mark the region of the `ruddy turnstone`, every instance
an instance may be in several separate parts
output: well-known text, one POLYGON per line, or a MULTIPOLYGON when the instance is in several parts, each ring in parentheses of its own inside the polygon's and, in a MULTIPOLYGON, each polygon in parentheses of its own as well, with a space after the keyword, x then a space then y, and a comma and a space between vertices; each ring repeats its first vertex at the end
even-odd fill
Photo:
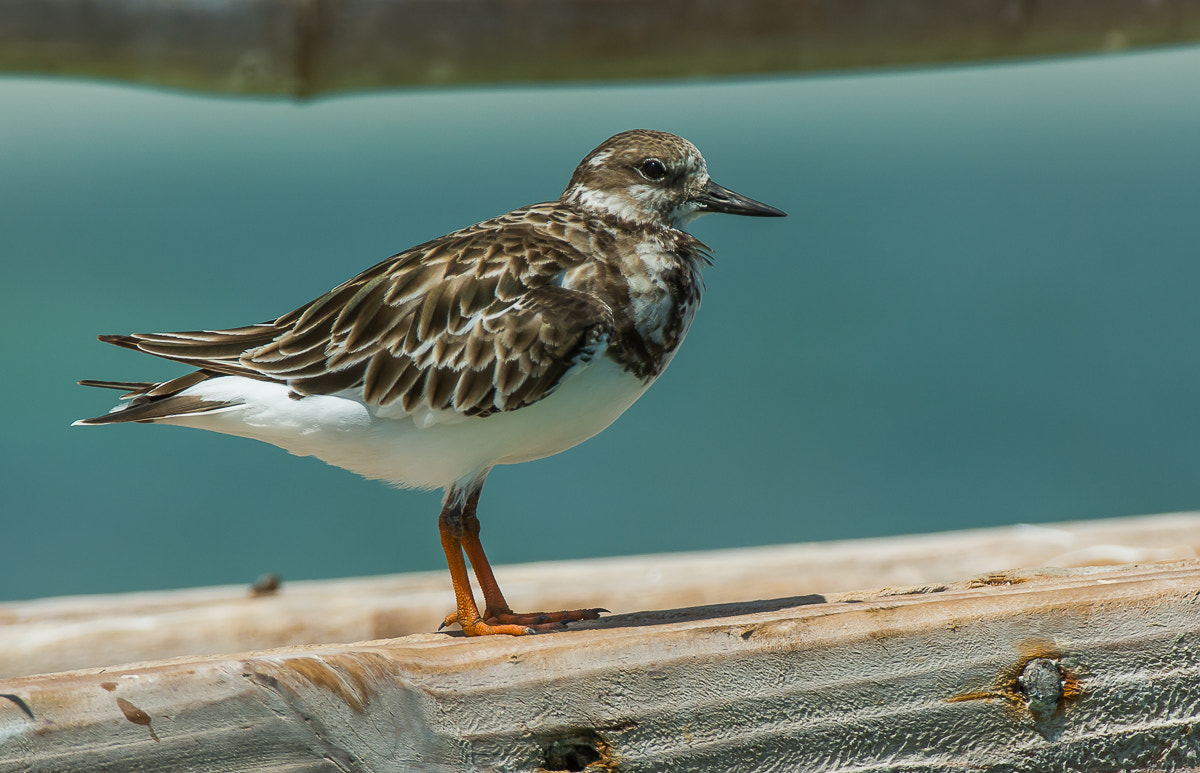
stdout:
POLYGON ((84 425, 136 422, 180 425, 257 439, 398 486, 446 490, 438 524, 456 598, 456 610, 444 623, 458 623, 467 635, 529 633, 599 616, 600 609, 514 614, 498 587, 480 542, 476 507, 485 478, 495 465, 523 462, 559 453, 599 433, 625 411, 665 369, 686 334, 702 295, 701 268, 710 261, 708 247, 683 229, 691 220, 706 212, 783 217, 779 210, 735 193, 710 180, 705 161, 694 144, 661 131, 633 130, 612 136, 583 159, 558 201, 534 204, 421 244, 381 262, 309 303, 269 322, 224 330, 100 336, 100 340, 182 363, 197 369, 165 382, 80 381, 84 385, 126 390, 123 403, 104 416, 75 422, 84 425), (469 584, 468 559, 480 584, 486 605, 480 614, 469 584))

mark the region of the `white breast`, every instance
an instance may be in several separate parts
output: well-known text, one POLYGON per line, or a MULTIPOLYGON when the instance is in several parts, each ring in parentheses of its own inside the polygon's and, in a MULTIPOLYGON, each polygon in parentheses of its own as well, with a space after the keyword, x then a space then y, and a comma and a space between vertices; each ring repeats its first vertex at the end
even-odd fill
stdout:
POLYGON ((659 345, 663 345, 665 328, 669 323, 676 300, 670 292, 665 278, 667 274, 678 270, 678 260, 664 250, 661 244, 652 239, 639 244, 636 250, 636 258, 641 264, 641 270, 627 272, 634 323, 640 333, 648 340, 659 345))

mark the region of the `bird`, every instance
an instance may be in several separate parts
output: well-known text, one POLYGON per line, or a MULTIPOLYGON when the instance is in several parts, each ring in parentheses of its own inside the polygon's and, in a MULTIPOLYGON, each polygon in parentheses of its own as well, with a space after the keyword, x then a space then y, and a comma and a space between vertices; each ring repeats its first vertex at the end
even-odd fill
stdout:
POLYGON ((714 183, 699 149, 681 136, 638 128, 613 135, 583 157, 558 200, 530 205, 417 245, 384 260, 299 308, 267 322, 226 329, 102 336, 98 340, 190 366, 189 373, 160 382, 81 380, 79 385, 124 390, 118 405, 105 415, 74 422, 80 426, 131 422, 178 425, 256 439, 400 487, 444 491, 438 526, 455 596, 455 609, 443 622, 469 635, 520 635, 562 629, 568 622, 597 619, 605 608, 517 613, 507 603, 484 552, 476 510, 485 479, 494 467, 544 458, 575 446, 607 428, 661 375, 682 343, 702 298, 702 269, 713 261, 711 250, 685 228, 705 212, 780 218, 785 212, 714 183), (484 597, 481 611, 471 589, 468 560, 484 597))

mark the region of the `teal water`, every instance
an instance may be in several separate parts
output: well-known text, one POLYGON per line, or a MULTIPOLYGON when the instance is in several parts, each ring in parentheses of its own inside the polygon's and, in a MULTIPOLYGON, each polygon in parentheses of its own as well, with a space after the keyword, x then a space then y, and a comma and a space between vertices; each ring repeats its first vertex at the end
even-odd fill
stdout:
POLYGON ((560 192, 578 160, 604 137, 630 127, 652 127, 683 134, 701 147, 718 182, 789 211, 782 221, 707 216, 692 229, 717 251, 704 308, 673 367, 638 404, 602 436, 556 458, 494 471, 482 500, 483 539, 496 563, 805 541, 1200 508, 1200 48, 973 68, 705 84, 524 88, 360 95, 302 104, 199 97, 102 84, 0 79, 0 317, 6 333, 5 430, 0 438, 1 598, 247 582, 270 570, 289 580, 442 568, 436 528, 437 494, 397 491, 251 441, 170 427, 69 428, 71 420, 105 412, 115 394, 74 386, 78 378, 161 379, 182 371, 175 366, 97 343, 94 334, 233 326, 275 317, 394 252, 463 225, 560 192))

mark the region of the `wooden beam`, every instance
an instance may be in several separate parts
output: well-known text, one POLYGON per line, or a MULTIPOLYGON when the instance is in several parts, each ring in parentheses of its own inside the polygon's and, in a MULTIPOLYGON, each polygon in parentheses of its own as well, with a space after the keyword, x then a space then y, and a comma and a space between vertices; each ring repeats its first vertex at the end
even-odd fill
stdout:
POLYGON ((1187 0, 1045 0, 1035 3, 1010 0, 744 0, 734 3, 681 0, 242 0, 178 0, 146 3, 139 0, 11 0, 0 4, 0 72, 103 77, 217 92, 306 96, 350 90, 456 84, 685 78, 921 65, 1118 50, 1131 47, 1185 44, 1200 40, 1200 4, 1187 0))
POLYGON ((430 633, 347 645, 319 645, 27 677, 0 682, 0 771, 452 771, 898 771, 1196 770, 1200 752, 1200 561, 1051 570, 1015 570, 951 584, 855 593, 834 593, 617 615, 564 632, 527 637, 470 639, 430 633))
MULTIPOLYGON (((1200 554, 1200 514, 1187 513, 1095 521, 968 530, 947 533, 652 556, 639 556, 498 567, 497 576, 512 602, 524 609, 553 609, 600 606, 622 613, 833 593, 868 588, 932 587, 1015 567, 1069 567, 1183 559, 1200 554)), ((276 593, 255 596, 247 586, 60 598, 0 604, 0 678, 184 656, 212 655, 312 643, 346 643, 433 631, 454 603, 446 573, 436 572, 327 581, 287 582, 276 593)))

